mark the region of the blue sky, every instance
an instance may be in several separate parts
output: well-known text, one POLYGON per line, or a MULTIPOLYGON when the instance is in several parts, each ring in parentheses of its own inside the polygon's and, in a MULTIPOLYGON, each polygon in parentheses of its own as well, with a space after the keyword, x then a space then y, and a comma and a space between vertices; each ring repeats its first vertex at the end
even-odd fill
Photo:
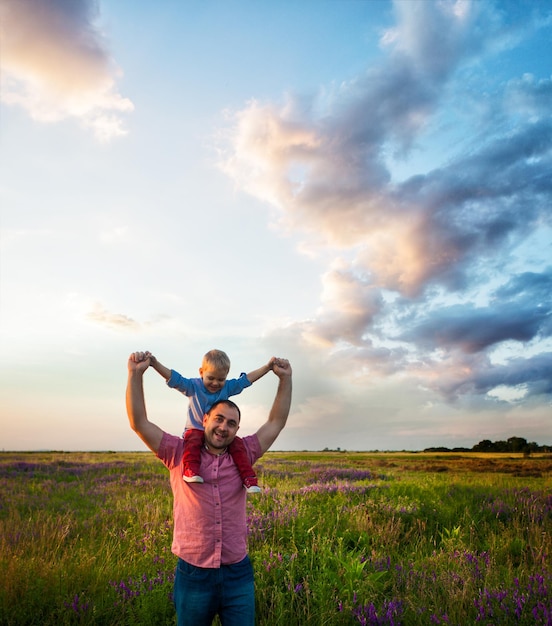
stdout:
MULTIPOLYGON (((4 0, 2 7, 0 146, 1 249, 0 253, 1 419, 0 449, 131 450, 144 448, 128 427, 124 406, 127 358, 131 351, 147 349, 184 376, 195 376, 203 354, 214 346, 227 351, 232 361, 231 376, 257 368, 273 355, 290 358, 295 380, 292 413, 275 449, 416 450, 431 446, 471 446, 481 440, 521 436, 541 444, 552 443, 552 228, 551 219, 552 89, 550 52, 552 4, 531 2, 445 1, 160 2, 4 0)), ((181 433, 187 401, 151 370, 145 377, 149 417, 169 432, 181 433)), ((278 381, 271 373, 238 397, 243 416, 241 434, 253 433, 266 417, 278 381)))

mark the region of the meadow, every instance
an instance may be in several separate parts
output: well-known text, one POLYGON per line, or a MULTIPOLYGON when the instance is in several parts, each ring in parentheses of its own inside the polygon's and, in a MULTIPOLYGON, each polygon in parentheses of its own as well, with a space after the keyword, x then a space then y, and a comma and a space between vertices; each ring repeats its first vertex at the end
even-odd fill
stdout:
MULTIPOLYGON (((256 465, 264 493, 248 497, 249 549, 255 569, 259 625, 381 625, 552 624, 552 456, 522 455, 323 452, 284 453, 271 451, 256 465)), ((171 597, 175 558, 171 553, 172 503, 166 468, 150 453, 5 453, 0 453, 0 623, 4 626, 86 624, 113 626, 176 624, 171 597)))

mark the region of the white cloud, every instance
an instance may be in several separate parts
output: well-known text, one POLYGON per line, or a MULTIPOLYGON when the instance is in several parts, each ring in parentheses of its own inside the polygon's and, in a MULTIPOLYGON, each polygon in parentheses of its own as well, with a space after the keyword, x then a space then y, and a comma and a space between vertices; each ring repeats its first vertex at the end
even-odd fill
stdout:
POLYGON ((337 258, 322 275, 322 299, 314 317, 285 330, 306 346, 327 349, 332 368, 355 371, 361 379, 400 371, 451 400, 470 395, 495 402, 487 392, 499 385, 529 385, 531 396, 551 393, 545 382, 549 369, 549 356, 543 354, 497 366, 488 357, 497 345, 511 340, 526 343, 548 336, 549 294, 549 274, 543 257, 532 274, 517 275, 509 266, 512 251, 549 221, 549 172, 552 134, 549 118, 550 81, 536 81, 528 76, 495 89, 490 106, 497 116, 462 120, 467 138, 457 150, 431 170, 394 183, 385 156, 394 151, 407 155, 455 95, 478 89, 474 61, 505 46, 508 38, 499 13, 489 4, 464 1, 425 2, 413 0, 395 3, 398 26, 383 36, 385 58, 342 86, 324 106, 287 95, 284 104, 251 102, 235 115, 230 144, 221 167, 245 191, 277 208, 283 226, 303 233, 303 249, 325 251, 327 256, 337 258), (494 293, 486 307, 439 305, 450 295, 467 302, 483 290, 494 293), (474 86, 457 78, 470 65, 474 86), (523 363, 532 369, 523 376, 523 363))
POLYGON ((101 325, 108 328, 125 330, 140 331, 142 328, 142 324, 126 315, 119 313, 114 313, 107 310, 99 304, 96 304, 93 310, 87 313, 86 318, 94 323, 101 325))
POLYGON ((133 102, 117 93, 115 82, 120 72, 111 59, 103 36, 96 24, 97 16, 96 3, 91 0, 54 1, 32 0, 4 0, 0 21, 2 48, 0 63, 2 78, 2 100, 5 104, 24 108, 31 117, 40 122, 51 123, 70 118, 78 119, 84 126, 92 130, 101 142, 125 134, 122 115, 133 110, 133 102))

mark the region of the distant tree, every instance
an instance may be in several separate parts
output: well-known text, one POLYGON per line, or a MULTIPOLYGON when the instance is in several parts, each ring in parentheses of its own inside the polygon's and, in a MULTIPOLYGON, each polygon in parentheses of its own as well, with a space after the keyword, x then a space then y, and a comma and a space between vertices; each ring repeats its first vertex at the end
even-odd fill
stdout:
POLYGON ((472 448, 473 451, 478 452, 492 452, 496 451, 496 449, 495 444, 491 441, 487 439, 481 441, 472 448))
POLYGON ((510 437, 507 441, 509 449, 508 451, 515 452, 522 452, 526 449, 528 444, 526 439, 521 437, 510 437))
POLYGON ((528 443, 526 439, 522 437, 514 436, 509 438, 505 441, 501 440, 493 442, 487 439, 481 441, 472 447, 471 451, 478 452, 505 452, 522 453, 528 455, 537 452, 542 452, 546 453, 551 451, 551 446, 544 445, 542 446, 535 442, 528 443))

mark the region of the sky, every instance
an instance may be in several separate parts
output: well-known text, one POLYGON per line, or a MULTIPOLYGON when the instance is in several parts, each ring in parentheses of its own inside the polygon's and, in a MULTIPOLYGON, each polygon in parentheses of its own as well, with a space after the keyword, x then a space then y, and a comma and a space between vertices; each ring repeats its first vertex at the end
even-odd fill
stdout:
MULTIPOLYGON (((552 3, 517 0, 405 0, 160 1, 148 4, 121 0, 0 0, 0 347, 0 450, 145 450, 128 425, 124 403, 128 355, 149 349, 160 362, 188 377, 197 376, 203 354, 213 347, 229 353, 232 378, 257 368, 274 356, 288 358, 293 368, 293 403, 287 426, 273 450, 421 450, 431 446, 461 447, 518 436, 541 445, 552 443, 552 3)), ((188 402, 152 369, 144 374, 148 418, 170 433, 182 434, 188 402)), ((235 398, 242 411, 241 435, 251 434, 266 420, 278 381, 271 372, 235 398)))

